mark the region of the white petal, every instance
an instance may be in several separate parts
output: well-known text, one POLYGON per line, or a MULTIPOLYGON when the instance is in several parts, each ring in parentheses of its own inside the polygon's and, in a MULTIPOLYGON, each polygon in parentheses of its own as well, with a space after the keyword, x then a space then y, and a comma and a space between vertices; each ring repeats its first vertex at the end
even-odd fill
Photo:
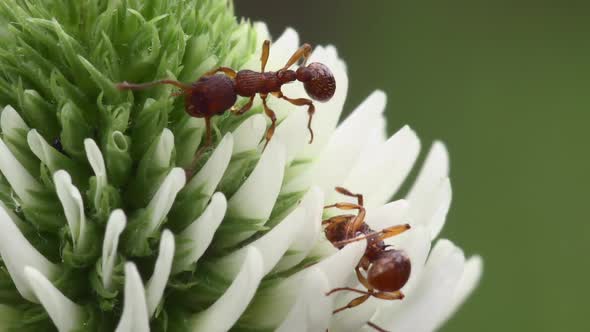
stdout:
MULTIPOLYGON (((308 63, 317 62, 325 64, 332 72, 336 81, 336 88, 335 95, 326 103, 315 102, 316 110, 312 124, 312 128, 315 136, 313 144, 306 144, 302 152, 298 154, 297 159, 309 159, 315 157, 320 153, 335 129, 339 118, 342 111, 348 88, 348 79, 346 71, 346 66, 343 61, 339 59, 333 46, 322 47, 318 46, 313 51, 308 63)), ((304 97, 304 95, 287 95, 290 97, 304 97)))
POLYGON ((272 139, 277 139, 284 143, 286 151, 286 159, 288 164, 293 160, 296 154, 300 152, 304 145, 308 143, 309 137, 307 126, 308 117, 306 112, 293 112, 284 120, 278 125, 275 133, 272 139))
POLYGON ((361 157, 349 175, 343 186, 351 191, 364 193, 365 199, 366 207, 379 206, 388 201, 399 188, 410 171, 418 155, 420 148, 420 141, 414 132, 406 125, 382 145, 372 147, 368 147, 369 152, 361 157))
POLYGON ((41 191, 41 186, 34 177, 30 175, 27 171, 14 156, 1 138, 0 140, 0 170, 18 197, 25 203, 31 203, 35 198, 31 196, 30 191, 41 191))
POLYGON ((31 245, 12 221, 4 209, 0 207, 0 254, 5 265, 16 287, 21 295, 26 299, 32 302, 37 302, 35 295, 23 273, 26 266, 30 266, 39 271, 49 279, 52 280, 60 274, 59 267, 48 260, 31 245))
POLYGON ((10 208, 6 206, 4 202, 0 200, 0 208, 3 209, 12 221, 21 231, 24 229, 29 226, 29 225, 21 220, 10 208))
POLYGON ((168 230, 164 230, 161 237, 158 257, 155 265, 154 272, 151 278, 147 283, 146 288, 146 296, 148 308, 148 315, 151 317, 155 312, 161 300, 170 275, 174 254, 175 243, 173 234, 168 230))
POLYGON ((264 134, 266 129, 266 121, 263 115, 257 114, 250 117, 237 127, 233 134, 234 139, 233 156, 239 153, 256 149, 264 134))
POLYGON ((319 186, 325 193, 331 195, 335 185, 342 184, 353 167, 369 137, 366 133, 367 128, 373 128, 379 124, 383 119, 382 113, 385 108, 386 98, 385 94, 380 91, 375 91, 361 103, 343 123, 338 127, 321 153, 318 160, 312 167, 308 174, 303 174, 288 183, 284 191, 288 192, 297 191, 306 188, 311 183, 319 186))
POLYGON ((428 254, 431 248, 430 235, 429 231, 427 228, 418 225, 408 231, 389 240, 386 243, 406 252, 412 264, 412 271, 408 281, 402 290, 406 296, 410 296, 421 278, 428 254))
POLYGON ((373 230, 380 230, 395 225, 409 223, 409 204, 405 199, 401 199, 386 204, 378 208, 367 209, 366 214, 365 221, 373 230))
POLYGON ((149 318, 143 283, 140 275, 134 263, 125 263, 125 294, 123 311, 118 325, 115 332, 146 332, 150 331, 149 324, 149 318))
MULTIPOLYGON (((389 137, 387 130, 387 122, 385 117, 382 113, 379 118, 375 121, 375 125, 369 130, 367 135, 368 137, 366 147, 371 147, 378 146, 386 142, 389 137)), ((366 153, 370 150, 364 148, 362 152, 366 153)), ((358 158, 363 158, 365 154, 361 153, 358 158)))
POLYGON ((82 327, 85 319, 85 315, 83 307, 73 302, 66 297, 40 272, 34 268, 27 266, 24 269, 24 273, 35 295, 39 300, 42 305, 57 328, 61 332, 68 332, 82 327))
POLYGON ((263 262, 262 257, 258 249, 251 247, 248 251, 239 273, 225 293, 209 308, 195 315, 191 321, 191 331, 225 332, 229 330, 241 316, 253 297, 263 276, 263 262))
POLYGON ((149 222, 144 229, 146 233, 151 234, 161 223, 170 210, 178 192, 182 189, 185 184, 186 176, 184 170, 181 168, 173 168, 170 172, 150 202, 147 209, 151 212, 149 222))
MULTIPOLYGON (((410 214, 413 221, 419 224, 429 225, 433 217, 437 212, 441 213, 441 205, 450 198, 445 197, 444 191, 447 191, 446 183, 449 173, 449 165, 448 154, 444 145, 439 142, 435 142, 430 150, 422 168, 414 184, 407 197, 411 207, 410 214)), ((432 229, 432 238, 436 237, 442 227, 440 218, 434 219, 437 223, 432 229)))
MULTIPOLYGON (((287 28, 277 40, 271 43, 270 52, 266 68, 266 70, 277 70, 283 67, 292 54, 296 51, 299 46, 299 38, 297 32, 291 28, 287 28)), ((268 38, 261 39, 262 35, 258 37, 259 41, 259 45, 257 45, 256 53, 243 68, 259 71, 261 67, 260 57, 263 41, 268 38)))
MULTIPOLYGON (((417 290, 416 288, 423 276, 424 265, 430 249, 430 231, 424 226, 419 225, 402 234, 386 240, 386 244, 390 245, 397 249, 401 249, 406 252, 412 264, 412 271, 407 282, 401 290, 407 298, 412 297, 417 290)), ((389 317, 390 313, 394 312, 406 305, 406 300, 400 301, 386 301, 370 299, 371 302, 377 302, 380 307, 379 314, 386 315, 383 317, 389 317)))
POLYGON ((332 313, 332 299, 324 294, 329 291, 329 283, 324 273, 319 269, 315 268, 311 268, 306 274, 299 291, 299 295, 296 302, 291 309, 287 317, 275 331, 280 332, 318 331, 325 331, 329 324, 332 313))
POLYGON ((288 60, 295 51, 300 47, 300 43, 298 34, 295 30, 291 28, 287 28, 278 39, 271 44, 269 60, 267 66, 268 70, 277 70, 283 67, 288 60))
POLYGON ((269 31, 267 26, 264 22, 260 21, 257 21, 252 24, 255 31, 256 31, 257 36, 257 43, 261 45, 264 40, 271 39, 269 31))
POLYGON ((102 195, 102 191, 106 188, 107 183, 107 179, 106 168, 103 156, 99 148, 94 140, 87 138, 84 142, 85 149, 88 161, 95 174, 96 178, 96 183, 97 187, 94 199, 94 206, 96 207, 100 206, 100 199, 102 195))
POLYGON ((310 252, 320 236, 321 232, 321 221, 324 203, 323 192, 317 187, 313 187, 304 197, 299 205, 306 210, 304 218, 301 222, 303 224, 300 231, 289 248, 288 254, 282 257, 280 261, 275 268, 275 272, 284 271, 300 263, 310 252))
POLYGON ((203 213, 198 218, 179 234, 176 241, 177 253, 174 263, 173 273, 180 272, 191 264, 196 263, 212 242, 214 234, 224 218, 227 207, 227 202, 225 196, 219 192, 213 195, 211 201, 203 213))
POLYGON ((182 127, 182 129, 178 129, 177 133, 182 132, 186 134, 181 137, 176 136, 175 139, 177 141, 176 146, 179 150, 179 145, 183 145, 182 151, 177 151, 177 166, 185 168, 189 167, 193 159, 194 154, 198 149, 202 139, 205 127, 205 121, 201 118, 190 117, 182 127))
POLYGON ((356 138, 361 138, 363 137, 362 133, 383 118, 383 114, 387 101, 387 96, 382 90, 375 90, 358 106, 355 109, 338 127, 338 129, 334 132, 333 137, 335 137, 339 140, 349 140, 351 135, 356 138))
POLYGON ((298 207, 286 217, 277 225, 271 230, 258 239, 247 246, 236 251, 221 259, 216 265, 223 273, 223 275, 230 278, 238 273, 238 269, 245 256, 248 254, 249 247, 255 247, 262 254, 263 264, 263 275, 268 274, 274 267, 285 253, 295 238, 300 232, 300 230, 303 225, 302 220, 305 216, 305 211, 302 207, 298 207))
POLYGON ((285 166, 285 150, 282 143, 275 139, 270 142, 253 171, 237 191, 230 199, 228 203, 228 214, 234 217, 240 217, 264 220, 268 219, 278 196, 283 178, 285 166))
POLYGON ((69 175, 66 171, 61 170, 54 173, 54 181, 58 197, 64 209, 64 213, 66 217, 73 241, 75 251, 85 248, 86 243, 86 217, 84 211, 83 201, 79 191, 72 183, 71 177, 69 175))
POLYGON ((452 190, 449 178, 446 178, 437 190, 433 196, 433 201, 438 203, 435 208, 431 217, 427 222, 427 224, 431 232, 432 239, 436 238, 442 229, 446 220, 446 217, 450 208, 451 203, 452 199, 452 190))
POLYGON ((454 292, 454 294, 450 304, 448 304, 443 313, 440 320, 436 325, 439 327, 451 317, 465 301, 466 299, 473 291, 478 284, 483 271, 483 263, 480 256, 473 256, 466 261, 463 273, 454 292))
POLYGON ((329 193, 329 196, 333 196, 335 185, 341 185, 348 176, 355 164, 364 147, 366 147, 369 136, 366 135, 367 128, 372 128, 378 124, 386 104, 386 95, 381 91, 375 91, 368 97, 355 110, 336 130, 322 153, 318 162, 314 169, 314 183, 319 183, 324 192, 329 193))
POLYGON ((50 151, 55 149, 49 145, 45 139, 34 129, 33 129, 28 132, 27 139, 28 145, 31 150, 43 163, 49 167, 49 169, 54 170, 57 168, 56 161, 52 152, 58 152, 56 151, 50 151))
POLYGON ((384 328, 402 332, 408 331, 417 332, 425 332, 433 330, 451 299, 456 286, 462 274, 465 260, 462 251, 447 240, 440 240, 433 249, 424 270, 423 275, 413 294, 407 296, 397 312, 388 312, 386 304, 380 309, 375 323, 384 328))
POLYGON ((152 161, 155 165, 163 167, 167 167, 170 163, 170 158, 171 160, 172 153, 174 146, 174 136, 172 132, 167 128, 165 128, 160 136, 155 150, 154 157, 152 161))
POLYGON ((206 163, 200 170, 189 182, 186 187, 186 190, 194 190, 198 188, 202 188, 201 191, 207 195, 211 195, 214 191, 222 177, 231 159, 234 142, 232 134, 227 133, 218 145, 206 163))
POLYGON ((352 277, 356 278, 354 271, 356 266, 364 254, 366 247, 366 240, 361 240, 347 245, 343 248, 332 255, 324 259, 315 265, 315 267, 319 268, 327 277, 331 288, 343 287, 348 284, 352 277))
POLYGON ((21 130, 28 132, 29 128, 24 121, 13 107, 8 104, 2 111, 0 115, 0 127, 4 135, 9 135, 14 132, 21 130))
POLYGON ((85 149, 88 161, 95 174, 97 178, 97 184, 103 187, 106 183, 106 168, 104 160, 101 150, 93 139, 87 138, 84 142, 85 149))
MULTIPOLYGON (((425 262, 431 247, 430 234, 429 230, 423 226, 419 225, 404 233, 386 240, 386 244, 390 245, 397 249, 405 251, 409 258, 412 265, 412 270, 408 281, 401 290, 406 295, 406 299, 413 296, 416 291, 416 288, 423 276, 425 262)), ((406 305, 406 301, 384 301, 371 299, 370 301, 376 302, 382 307, 382 311, 387 315, 406 305)))
POLYGON ((105 289, 110 290, 112 285, 112 275, 117 256, 118 245, 120 237, 126 225, 126 217, 123 210, 117 209, 111 213, 106 227, 102 251, 102 264, 101 268, 103 285, 105 289))
MULTIPOLYGON (((377 301, 373 301, 370 299, 355 307, 333 315, 330 326, 330 331, 347 331, 354 332, 358 331, 370 321, 372 316, 374 315, 378 305, 377 301)), ((349 292, 341 292, 338 297, 334 306, 338 308, 347 305, 352 300, 362 295, 350 292, 349 292)), ((360 289, 364 289, 359 283, 355 288, 360 289)))

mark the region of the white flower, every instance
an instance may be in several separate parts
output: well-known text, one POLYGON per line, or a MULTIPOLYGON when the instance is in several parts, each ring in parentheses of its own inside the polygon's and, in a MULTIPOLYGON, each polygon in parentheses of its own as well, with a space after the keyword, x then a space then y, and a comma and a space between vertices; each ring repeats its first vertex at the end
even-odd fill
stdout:
MULTIPOLYGON (((117 291, 117 277, 124 276, 122 312, 116 332, 149 331, 151 319, 157 316, 172 278, 187 271, 205 270, 212 280, 220 279, 222 292, 203 308, 187 314, 184 326, 193 331, 226 331, 235 326, 283 331, 354 331, 371 328, 366 323, 371 322, 391 331, 432 331, 444 323, 475 287, 482 271, 480 257, 465 258, 462 251, 448 240, 438 240, 431 250, 431 243, 442 229, 451 200, 447 151, 441 142, 433 145, 414 185, 405 199, 388 203, 413 167, 420 149, 420 143, 415 133, 407 126, 387 140, 385 133, 385 94, 375 91, 337 127, 349 85, 345 65, 332 46, 317 46, 309 60, 324 63, 333 71, 337 84, 336 95, 327 103, 317 103, 313 126, 315 137, 313 144, 308 144, 307 115, 305 111, 281 100, 271 99, 268 105, 277 112, 280 122, 275 135, 241 185, 227 197, 217 189, 243 153, 262 151, 265 117, 254 114, 231 132, 226 132, 204 165, 188 180, 180 167, 172 168, 162 176, 150 199, 131 215, 120 209, 109 211, 101 245, 96 249, 95 232, 87 207, 89 202, 75 185, 76 174, 68 173, 64 157, 54 149, 9 106, 4 109, 0 119, 4 140, 0 138, 0 172, 13 190, 15 206, 33 204, 43 185, 20 161, 8 138, 27 132, 30 152, 48 167, 71 240, 73 258, 97 249, 99 284, 105 293, 117 291), (323 237, 321 223, 324 205, 349 199, 334 193, 337 185, 365 195, 368 212, 366 222, 375 230, 400 223, 410 223, 413 229, 387 242, 408 252, 413 268, 410 279, 402 290, 407 297, 402 301, 369 300, 361 305, 333 316, 332 311, 348 302, 355 295, 350 293, 325 296, 330 289, 346 286, 358 287, 354 269, 365 250, 365 241, 357 241, 338 251, 323 237), (147 278, 132 259, 123 260, 119 253, 123 251, 130 257, 148 256, 151 249, 146 243, 156 238, 160 242, 150 274, 147 278), (294 196, 301 201, 278 216, 272 215, 280 201, 294 196), (182 220, 189 216, 188 224, 174 228, 166 219, 182 220), (185 210, 187 206, 197 209, 201 203, 204 211, 193 216, 185 210), (252 237, 265 227, 270 229, 260 237, 252 237), (219 254, 207 256, 206 250, 214 250, 219 254), (117 266, 123 267, 117 276, 117 266)), ((24 234, 27 226, 13 210, 0 201, 0 255, 20 295, 26 300, 42 306, 60 332, 83 327, 88 318, 85 307, 64 295, 56 285, 67 271, 41 254, 24 234)), ((103 152, 94 140, 86 139, 83 145, 87 160, 94 175, 92 203, 98 216, 105 196, 112 190, 103 152)), ((150 167, 163 168, 173 164, 174 133, 165 128, 140 162, 149 161, 150 167)), ((297 33, 289 28, 272 46, 267 69, 281 68, 300 43, 297 33)), ((305 96, 301 84, 291 84, 282 91, 289 97, 305 96)), ((1 306, 0 323, 18 318, 18 314, 1 306)), ((257 24, 259 44, 268 37, 265 25, 257 24)), ((192 300, 206 299, 207 293, 189 293, 192 300)), ((259 68, 258 54, 245 67, 259 68)))
MULTIPOLYGON (((332 310, 346 304, 356 294, 343 294, 333 299, 322 298, 322 294, 331 289, 346 286, 359 287, 353 270, 365 248, 364 243, 355 243, 339 251, 325 245, 327 241, 321 236, 312 254, 330 255, 322 261, 300 272, 268 293, 275 292, 270 305, 279 298, 292 304, 288 310, 287 319, 280 323, 280 331, 299 331, 304 328, 311 331, 356 331, 362 328, 373 330, 365 324, 370 321, 386 329, 394 331, 434 331, 449 318, 476 286, 482 272, 481 257, 475 256, 466 259, 461 249, 448 240, 440 238, 431 249, 431 242, 436 239, 444 224, 451 201, 448 155, 444 145, 438 141, 433 144, 414 184, 405 199, 387 202, 397 191, 414 165, 420 150, 420 142, 413 130, 405 126, 390 138, 386 138, 384 111, 387 98, 383 92, 375 91, 336 128, 336 123, 341 113, 348 86, 345 64, 338 58, 335 48, 317 46, 308 62, 322 62, 332 69, 337 83, 336 96, 329 102, 316 104, 317 115, 312 125, 317 137, 311 145, 306 144, 305 113, 280 100, 273 100, 272 107, 287 114, 274 137, 287 147, 287 160, 298 165, 289 169, 290 174, 282 189, 283 194, 311 187, 317 198, 324 197, 324 205, 351 200, 334 192, 334 186, 341 186, 364 195, 368 209, 366 222, 375 230, 398 224, 410 223, 413 229, 386 242, 407 252, 412 262, 412 275, 402 290, 406 296, 401 302, 372 299, 355 308, 333 315, 332 310), (290 293, 288 287, 297 287, 300 291, 290 299, 282 294, 290 293)), ((297 33, 288 28, 279 39, 273 43, 268 68, 279 68, 300 43, 297 33)), ((293 84, 283 90, 287 96, 302 96, 304 92, 302 86, 293 84)), ((269 326, 279 321, 282 317, 269 317, 269 326)), ((313 228, 301 230, 305 232, 315 232, 313 228)))

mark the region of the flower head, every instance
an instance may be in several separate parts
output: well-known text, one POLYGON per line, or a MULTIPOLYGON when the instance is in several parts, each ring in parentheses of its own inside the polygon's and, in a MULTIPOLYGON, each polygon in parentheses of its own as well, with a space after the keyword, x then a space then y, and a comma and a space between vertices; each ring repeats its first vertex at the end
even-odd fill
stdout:
MULTIPOLYGON (((406 199, 388 203, 412 168, 420 150, 419 138, 406 126, 388 140, 385 135, 385 94, 375 91, 337 127, 349 84, 345 66, 333 46, 315 48, 310 60, 323 63, 333 71, 337 88, 331 101, 316 104, 313 144, 308 144, 307 113, 280 99, 269 99, 269 106, 278 114, 279 126, 265 150, 263 138, 267 125, 259 99, 245 116, 225 114, 213 118, 213 147, 203 154, 190 178, 185 173, 204 137, 205 123, 184 113, 182 98, 173 98, 169 86, 131 93, 118 91, 114 83, 125 80, 140 82, 167 77, 189 82, 217 66, 258 69, 262 41, 269 37, 264 24, 238 23, 225 0, 191 1, 88 1, 83 5, 59 1, 24 2, 9 0, 0 3, 0 103, 6 105, 0 115, 0 256, 0 327, 19 331, 55 327, 60 331, 196 331, 263 330, 293 331, 356 330, 373 324, 398 331, 431 331, 441 324, 474 288, 481 272, 480 258, 465 259, 462 251, 447 240, 439 240, 431 251, 430 244, 442 229, 451 199, 447 153, 442 143, 435 143, 406 199), (359 286, 354 270, 366 250, 366 241, 356 241, 338 250, 322 235, 323 206, 351 199, 332 190, 337 185, 365 194, 366 222, 374 230, 409 222, 413 229, 386 242, 406 251, 412 263, 412 274, 402 290, 407 296, 402 302, 371 298, 361 305, 335 315, 331 312, 352 300, 353 292, 325 296, 332 288, 359 286)), ((296 31, 289 29, 273 43, 267 69, 279 69, 300 44, 296 31)), ((288 96, 306 95, 301 84, 290 84, 282 90, 288 96)))

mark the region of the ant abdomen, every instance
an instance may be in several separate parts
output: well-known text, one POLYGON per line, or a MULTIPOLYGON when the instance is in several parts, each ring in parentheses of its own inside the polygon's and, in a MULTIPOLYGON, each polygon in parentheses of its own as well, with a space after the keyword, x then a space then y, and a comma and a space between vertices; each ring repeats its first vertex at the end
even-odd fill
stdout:
POLYGON ((191 84, 191 93, 185 94, 186 110, 189 115, 196 117, 205 117, 224 113, 224 112, 235 104, 237 97, 235 93, 234 81, 225 75, 212 75, 210 76, 204 76, 195 82, 191 84))
POLYGON ((309 96, 315 100, 322 102, 327 101, 333 97, 336 89, 336 84, 334 76, 328 67, 321 63, 314 62, 304 67, 297 68, 297 80, 304 83, 304 87, 309 96))
POLYGON ((411 273, 411 263, 409 258, 405 252, 400 250, 390 249, 380 253, 379 257, 373 261, 367 273, 367 278, 370 284, 380 291, 391 292, 398 291, 405 285, 409 278, 411 273))

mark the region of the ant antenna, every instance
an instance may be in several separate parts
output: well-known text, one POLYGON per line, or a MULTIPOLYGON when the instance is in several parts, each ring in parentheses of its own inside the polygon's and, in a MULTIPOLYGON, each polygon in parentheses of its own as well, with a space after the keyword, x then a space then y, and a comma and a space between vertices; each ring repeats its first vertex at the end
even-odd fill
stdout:
POLYGON ((385 228, 383 230, 374 232, 353 238, 340 241, 337 241, 333 243, 336 246, 343 246, 355 242, 366 239, 371 239, 375 237, 380 237, 382 240, 402 233, 410 229, 412 227, 408 224, 404 224, 402 225, 398 225, 385 228))
POLYGON ((367 321, 367 325, 371 327, 377 331, 382 332, 390 332, 386 330, 373 323, 369 321, 368 323, 367 321))
POLYGON ((163 79, 165 80, 160 80, 139 84, 130 83, 126 81, 116 84, 116 87, 120 90, 139 90, 151 87, 157 85, 166 84, 175 86, 185 91, 190 90, 190 86, 175 80, 163 79))

